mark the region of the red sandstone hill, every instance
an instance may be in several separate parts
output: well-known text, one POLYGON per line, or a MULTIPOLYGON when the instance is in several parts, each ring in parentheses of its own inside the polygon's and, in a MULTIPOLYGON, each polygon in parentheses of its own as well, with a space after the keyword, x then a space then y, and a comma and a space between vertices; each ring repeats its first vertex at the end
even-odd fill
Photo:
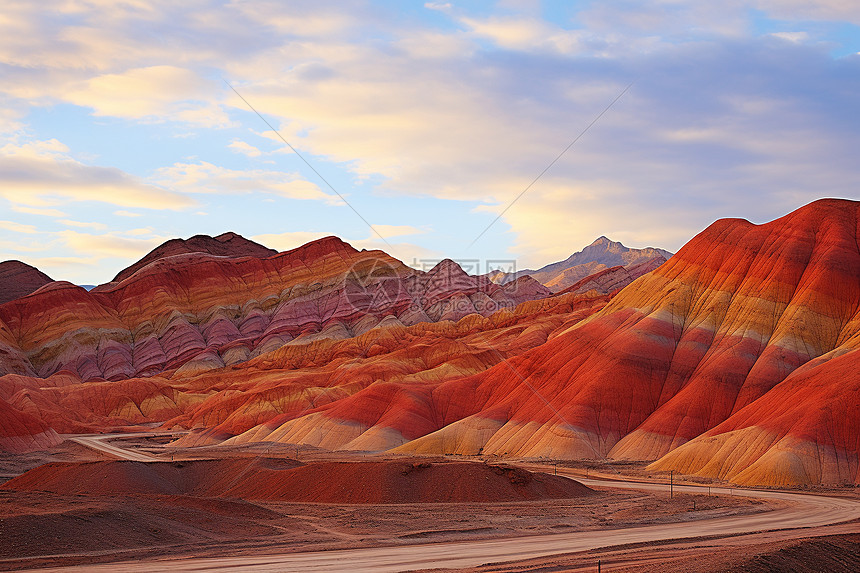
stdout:
POLYGON ((334 238, 267 259, 230 260, 193 253, 154 263, 105 292, 90 295, 58 284, 24 300, 58 296, 43 315, 17 301, 0 306, 0 340, 17 346, 0 358, 10 364, 25 362, 37 372, 75 366, 42 380, 27 376, 0 377, 0 396, 16 409, 49 421, 54 429, 158 422, 194 430, 182 443, 277 441, 332 449, 504 455, 530 457, 656 460, 653 467, 755 484, 858 483, 860 380, 860 248, 857 241, 860 202, 822 199, 768 224, 756 225, 741 219, 719 220, 694 238, 667 262, 615 293, 619 270, 610 269, 562 295, 520 302, 515 308, 475 314, 479 302, 513 294, 471 279, 448 261, 427 274, 414 271, 383 255, 368 259, 334 238), (81 382, 82 364, 64 356, 87 356, 98 372, 131 351, 131 364, 155 347, 171 358, 160 360, 153 377, 81 382), (259 334, 212 343, 211 333, 246 324, 252 314, 259 334), (302 343, 261 345, 267 333, 285 333, 302 343), (219 363, 233 347, 244 347, 243 358, 226 367, 219 363), (192 332, 206 338, 194 349, 192 332), (123 352, 122 335, 135 341, 123 352))
POLYGON ((666 263, 623 289, 605 308, 539 346, 474 375, 424 388, 413 385, 372 386, 344 400, 325 404, 303 417, 262 425, 230 441, 271 439, 317 444, 326 435, 325 448, 361 443, 361 438, 335 429, 358 427, 368 434, 408 437, 396 451, 580 458, 662 459, 653 466, 750 483, 859 483, 860 426, 854 413, 860 404, 857 346, 860 342, 860 250, 857 243, 859 202, 822 199, 771 223, 759 226, 740 219, 719 220, 688 243, 666 263), (414 439, 416 423, 424 435, 414 439))
POLYGON ((25 296, 52 282, 51 278, 36 268, 16 260, 0 261, 0 304, 8 302, 25 296))
POLYGON ((127 268, 119 272, 112 282, 120 282, 130 277, 139 270, 154 261, 177 255, 192 253, 206 253, 214 256, 240 258, 238 257, 247 257, 266 258, 277 254, 277 251, 245 238, 235 233, 229 232, 213 237, 206 235, 196 235, 188 239, 172 239, 157 247, 138 261, 127 268))
POLYGON ((166 463, 147 463, 124 461, 84 463, 49 463, 24 473, 0 486, 0 490, 45 491, 69 495, 189 495, 205 497, 222 497, 256 500, 345 504, 467 503, 525 501, 584 497, 593 494, 592 490, 572 479, 505 466, 470 462, 439 462, 409 460, 348 462, 321 462, 302 464, 289 460, 261 458, 233 458, 229 459, 166 463))
POLYGON ((496 285, 484 277, 469 276, 453 262, 445 260, 426 273, 411 268, 380 251, 360 252, 333 236, 269 257, 223 257, 199 252, 179 254, 155 260, 120 282, 101 286, 90 292, 65 282, 52 283, 31 296, 0 306, 0 373, 35 374, 43 378, 65 369, 84 379, 119 380, 177 370, 186 375, 238 363, 290 343, 306 343, 319 338, 350 338, 384 323, 405 325, 459 319, 472 313, 487 316, 525 301, 543 298, 550 294, 546 288, 526 276, 506 285, 496 285))

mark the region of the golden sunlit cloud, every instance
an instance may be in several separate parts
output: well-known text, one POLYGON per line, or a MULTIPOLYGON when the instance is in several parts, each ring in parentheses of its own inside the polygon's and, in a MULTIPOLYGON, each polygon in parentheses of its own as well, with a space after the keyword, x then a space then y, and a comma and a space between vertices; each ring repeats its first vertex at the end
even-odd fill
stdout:
POLYGON ((170 167, 158 169, 157 182, 166 187, 182 190, 189 193, 236 194, 256 192, 268 193, 292 199, 313 200, 320 200, 332 205, 339 205, 343 202, 336 196, 325 193, 317 185, 302 178, 299 174, 268 170, 235 170, 218 166, 205 161, 198 163, 177 163, 170 167))
POLYGON ((11 143, 0 148, 0 196, 19 208, 29 208, 32 214, 63 216, 60 211, 47 209, 66 203, 78 201, 96 201, 123 207, 179 210, 194 205, 195 201, 187 196, 148 184, 116 168, 92 166, 78 162, 64 153, 67 149, 63 144, 55 140, 24 143, 20 145, 11 143))
POLYGON ((71 230, 66 230, 55 233, 63 242, 75 252, 86 254, 97 260, 112 257, 126 258, 132 260, 139 257, 170 238, 163 236, 156 236, 145 239, 131 238, 114 233, 110 233, 98 235, 83 233, 71 230))
POLYGON ((0 229, 8 230, 16 233, 33 234, 37 233, 38 231, 36 227, 32 225, 27 225, 18 223, 11 221, 6 221, 0 220, 0 229))
POLYGON ((13 204, 11 206, 12 210, 21 213, 28 214, 51 217, 67 217, 66 213, 57 209, 51 208, 37 208, 13 204))
POLYGON ((149 117, 163 118, 171 116, 180 121, 210 127, 227 125, 230 119, 214 104, 200 102, 212 102, 214 98, 216 84, 203 80, 195 73, 189 70, 168 65, 161 65, 129 70, 120 74, 105 74, 85 81, 62 94, 65 100, 76 105, 92 108, 95 115, 143 119, 149 117))
MULTIPOLYGON (((238 117, 258 131, 264 127, 218 77, 227 77, 294 146, 328 169, 373 183, 358 190, 357 207, 378 207, 385 196, 434 200, 433 213, 453 214, 466 201, 484 203, 470 222, 498 214, 633 78, 640 78, 628 94, 499 221, 495 236, 502 245, 480 244, 479 248, 509 250, 537 266, 565 257, 603 233, 632 245, 674 248, 717 216, 785 212, 822 194, 856 196, 855 128, 852 119, 856 56, 832 57, 818 29, 804 18, 860 23, 856 1, 757 0, 752 3, 592 3, 575 10, 576 20, 552 20, 528 2, 502 2, 490 10, 472 10, 455 2, 428 1, 415 21, 359 2, 330 11, 313 2, 197 4, 105 1, 60 3, 48 10, 36 2, 6 2, 0 18, 0 61, 4 66, 0 128, 15 135, 0 151, 0 201, 25 224, 34 223, 27 215, 50 217, 47 235, 61 224, 94 231, 125 228, 104 209, 92 214, 79 201, 113 205, 116 218, 142 217, 161 233, 223 221, 222 196, 265 193, 268 197, 319 201, 321 205, 342 205, 340 199, 296 173, 242 168, 293 153, 272 131, 261 132, 279 147, 234 129, 238 117), (80 136, 111 146, 131 133, 154 137, 144 144, 168 150, 100 153, 98 147, 69 136, 70 149, 45 127, 47 113, 65 114, 67 107, 99 128, 80 136), (748 19, 750 6, 787 21, 785 26, 759 33, 748 19), (157 213, 157 209, 183 213, 179 224, 157 213), (825 107, 807 85, 833 98, 825 107), (193 137, 210 138, 214 145, 194 146, 193 137), (19 141, 32 128, 42 140, 19 141), (89 164, 99 161, 123 166, 123 170, 89 164)), ((427 223, 417 209, 384 220, 414 224, 378 227, 385 238, 420 234, 427 223)), ((318 233, 262 234, 280 245, 298 246, 318 233)), ((336 232, 324 207, 304 205, 302 209, 336 232)), ((390 249, 372 235, 353 243, 390 249)), ((259 213, 237 209, 236 218, 257 222, 259 213)), ((461 229, 465 246, 482 228, 461 229)), ((118 232, 117 236, 146 238, 147 233, 118 232)), ((433 245, 429 232, 415 240, 433 245)), ((68 239, 69 248, 86 240, 68 239)))
POLYGON ((103 223, 95 222, 83 222, 66 219, 61 219, 57 221, 64 225, 73 227, 98 230, 107 230, 107 225, 103 223))
POLYGON ((243 154, 249 157, 258 157, 263 154, 259 149, 243 141, 237 140, 231 143, 228 147, 232 150, 239 153, 243 154))

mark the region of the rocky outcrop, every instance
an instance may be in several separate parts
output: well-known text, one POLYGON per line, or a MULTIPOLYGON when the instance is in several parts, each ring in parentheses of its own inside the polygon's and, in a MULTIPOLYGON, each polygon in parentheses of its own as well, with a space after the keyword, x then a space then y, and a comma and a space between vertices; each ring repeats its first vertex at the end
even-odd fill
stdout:
POLYGON ((266 247, 232 232, 228 232, 214 237, 206 235, 196 235, 188 239, 174 239, 167 241, 127 268, 119 272, 112 282, 120 282, 130 277, 142 268, 155 261, 178 255, 192 253, 205 253, 215 256, 235 258, 247 257, 264 258, 276 255, 277 251, 266 247))
POLYGON ((32 293, 53 280, 36 268, 16 260, 0 262, 0 304, 15 300, 32 293))

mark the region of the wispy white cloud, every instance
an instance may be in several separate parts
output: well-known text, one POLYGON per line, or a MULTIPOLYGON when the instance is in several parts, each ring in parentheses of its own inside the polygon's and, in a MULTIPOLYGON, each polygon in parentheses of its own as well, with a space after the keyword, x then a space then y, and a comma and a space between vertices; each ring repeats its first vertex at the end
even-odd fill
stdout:
POLYGON ((444 12, 450 11, 452 7, 452 4, 448 2, 425 2, 424 7, 430 10, 434 10, 444 12))
POLYGON ((335 206, 343 203, 337 196, 325 193, 315 184, 303 179, 299 174, 268 170, 234 170, 203 161, 198 163, 177 163, 172 166, 159 169, 155 178, 158 184, 173 189, 181 190, 186 193, 241 194, 256 192, 269 193, 288 198, 306 200, 319 200, 335 206))
POLYGON ((5 230, 10 231, 17 233, 30 234, 34 234, 38 232, 37 228, 33 225, 28 225, 19 223, 12 221, 6 221, 0 220, 0 228, 5 230))
POLYGON ((98 222, 84 222, 67 219, 61 219, 57 221, 64 225, 79 228, 91 229, 96 230, 105 230, 109 227, 106 224, 98 222))
MULTIPOLYGON (((600 234, 671 248, 716 217, 731 214, 763 219, 773 217, 821 195, 855 196, 858 187, 856 98, 860 64, 857 56, 835 60, 808 21, 860 23, 857 3, 834 0, 732 0, 721 3, 627 1, 584 4, 568 21, 545 19, 538 10, 505 1, 479 13, 455 2, 426 2, 428 21, 449 20, 444 27, 408 19, 383 7, 349 2, 332 11, 312 1, 224 3, 61 3, 51 14, 37 3, 8 3, 0 20, 0 60, 5 66, 0 96, 13 112, 7 121, 18 123, 30 107, 70 102, 101 118, 183 123, 182 132, 215 136, 247 107, 214 77, 227 76, 294 146, 316 159, 345 165, 355 177, 381 182, 375 189, 382 195, 482 202, 492 215, 499 212, 634 78, 634 88, 504 216, 497 234, 537 265, 562 257, 600 234), (772 18, 765 32, 755 21, 772 18)), ((214 213, 207 202, 220 196, 255 193, 338 205, 339 200, 296 174, 238 167, 245 155, 259 161, 265 150, 228 134, 218 145, 235 153, 223 161, 184 158, 144 179, 107 166, 89 165, 56 140, 17 142, 0 150, 0 194, 15 212, 75 220, 85 217, 67 207, 78 201, 96 201, 120 207, 118 218, 154 208, 214 213)), ((481 230, 461 229, 465 245, 481 230)), ((283 234, 282 245, 302 236, 283 234)), ((432 243, 429 232, 414 240, 432 243)))
POLYGON ((235 152, 240 153, 249 157, 258 157, 262 155, 262 152, 257 148, 251 145, 244 141, 236 140, 231 142, 228 147, 235 152))
POLYGON ((71 202, 94 201, 120 206, 153 209, 182 209, 193 205, 194 201, 185 195, 146 183, 116 168, 87 165, 76 160, 66 154, 67 149, 65 145, 56 140, 32 141, 19 144, 9 143, 0 148, 0 196, 19 208, 28 208, 35 214, 63 215, 54 207, 71 202))
POLYGON ((146 239, 132 238, 115 233, 96 234, 84 233, 71 230, 66 230, 55 233, 63 243, 73 251, 89 257, 96 261, 107 258, 120 258, 131 260, 138 258, 170 238, 162 236, 154 236, 146 239))
POLYGON ((203 79, 191 70, 169 65, 158 65, 132 69, 120 73, 104 74, 85 80, 66 89, 61 96, 66 101, 84 107, 92 108, 95 115, 140 119, 172 120, 208 127, 223 126, 229 124, 229 117, 213 102, 217 84, 203 79))
POLYGON ((13 211, 21 213, 28 214, 50 217, 66 217, 67 213, 54 208, 39 208, 13 204, 11 207, 13 211))

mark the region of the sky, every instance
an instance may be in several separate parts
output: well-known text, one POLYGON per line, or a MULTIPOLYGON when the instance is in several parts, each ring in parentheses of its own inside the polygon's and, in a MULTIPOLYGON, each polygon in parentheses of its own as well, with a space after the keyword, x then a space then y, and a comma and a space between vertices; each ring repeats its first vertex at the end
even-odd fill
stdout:
POLYGON ((0 260, 21 259, 58 279, 83 284, 101 284, 166 239, 233 231, 282 251, 326 235, 337 235, 358 248, 380 248, 416 267, 446 257, 487 267, 535 268, 567 257, 602 234, 633 247, 656 246, 674 251, 717 218, 740 217, 763 224, 820 197, 860 198, 860 4, 854 0, 778 0, 699 2, 672 0, 580 2, 237 1, 92 1, 4 2, 0 14, 0 260))

